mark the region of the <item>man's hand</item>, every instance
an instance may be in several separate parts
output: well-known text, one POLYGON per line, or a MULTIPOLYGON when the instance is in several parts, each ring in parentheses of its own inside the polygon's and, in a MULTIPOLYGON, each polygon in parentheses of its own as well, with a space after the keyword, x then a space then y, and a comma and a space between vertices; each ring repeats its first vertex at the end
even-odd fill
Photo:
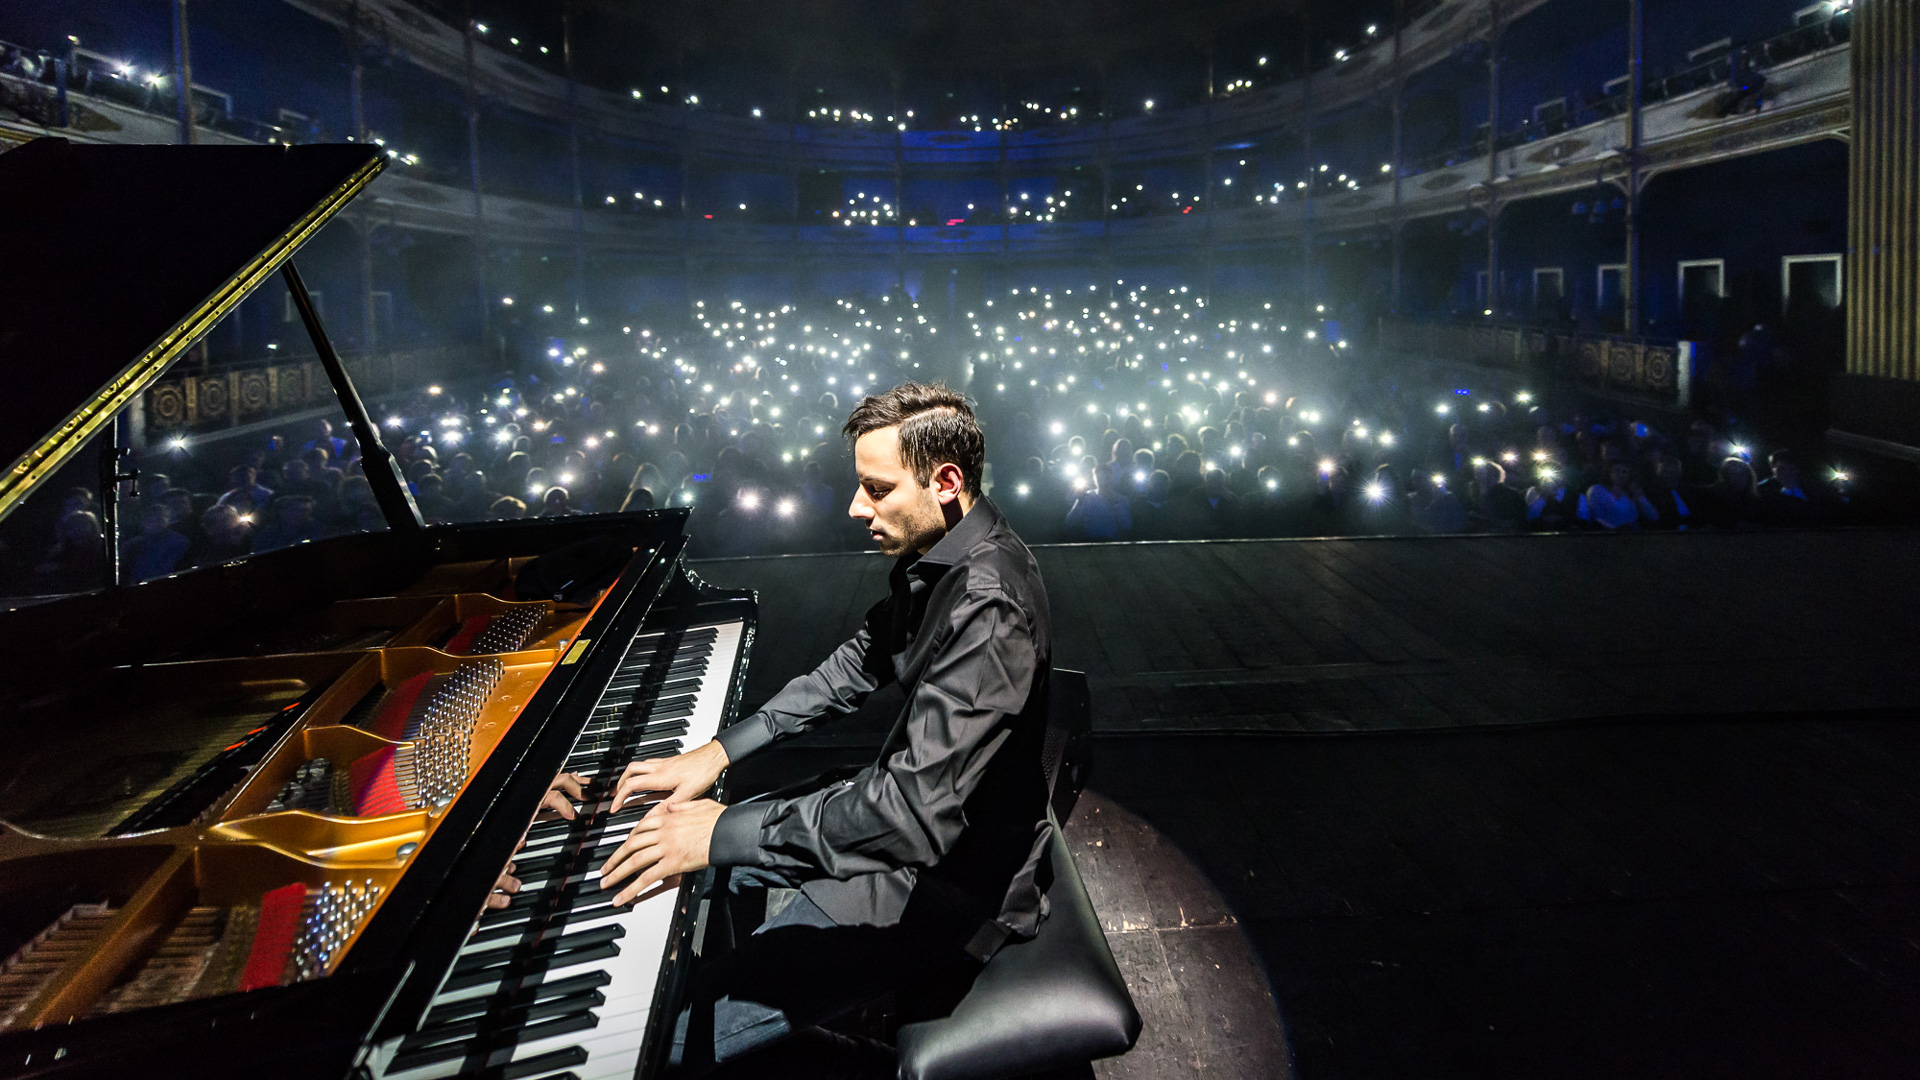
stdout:
POLYGON ((578 815, 572 802, 583 799, 585 786, 588 782, 586 778, 570 773, 562 773, 557 776, 542 799, 537 817, 543 817, 549 812, 565 820, 575 820, 578 815))
POLYGON ((712 787, 729 762, 726 750, 716 741, 709 742, 687 753, 669 757, 633 762, 626 769, 615 789, 612 800, 612 812, 618 812, 634 796, 645 793, 661 793, 664 803, 678 803, 690 800, 712 787))
POLYGON ((604 890, 638 873, 638 878, 614 896, 615 906, 628 904, 656 886, 676 883, 681 874, 707 868, 712 831, 724 807, 713 799, 686 802, 664 802, 654 807, 635 825, 626 841, 619 846, 601 869, 601 885, 604 890))
POLYGON ((506 866, 486 898, 484 906, 492 911, 506 908, 521 886, 520 880, 512 875, 516 865, 510 862, 506 866))

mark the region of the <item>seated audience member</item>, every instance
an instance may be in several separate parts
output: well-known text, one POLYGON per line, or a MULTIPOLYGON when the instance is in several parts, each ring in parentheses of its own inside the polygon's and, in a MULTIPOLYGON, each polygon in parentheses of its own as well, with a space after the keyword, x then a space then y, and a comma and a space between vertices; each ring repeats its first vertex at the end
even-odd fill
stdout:
POLYGON ((300 459, 307 464, 310 480, 318 487, 324 487, 327 496, 335 494, 345 475, 344 470, 338 467, 333 457, 323 447, 315 446, 303 452, 300 459))
POLYGON ((364 530, 358 524, 364 512, 371 511, 376 519, 384 521, 370 481, 363 475, 350 475, 341 484, 337 521, 332 524, 342 531, 364 530))
POLYGON ((1240 520, 1237 535, 1250 537, 1276 537, 1301 535, 1307 527, 1292 501, 1286 497, 1279 471, 1274 465, 1260 467, 1256 474, 1251 490, 1239 499, 1240 520))
POLYGON ((415 481, 415 500, 423 518, 429 523, 445 523, 453 520, 453 505, 444 495, 444 485, 441 475, 427 471, 415 481))
POLYGON ((1466 490, 1471 483, 1473 463, 1476 454, 1467 426, 1463 423, 1454 423, 1448 428, 1444 445, 1436 456, 1439 471, 1445 474, 1451 487, 1457 490, 1466 490))
POLYGON ((1544 465, 1539 471, 1537 483, 1526 491, 1526 519, 1528 528, 1538 531, 1565 531, 1581 527, 1586 523, 1588 515, 1585 497, 1568 484, 1565 469, 1544 465))
POLYGON ((1779 527, 1809 527, 1825 523, 1824 508, 1805 487, 1797 463, 1790 452, 1778 449, 1768 456, 1771 477, 1757 485, 1759 519, 1763 524, 1779 527))
POLYGON ((538 516, 543 518, 565 516, 574 513, 567 488, 559 486, 553 486, 548 489, 543 498, 541 511, 538 516))
POLYGON ((1724 446, 1724 442, 1705 420, 1695 420, 1690 424, 1682 452, 1684 486, 1691 489, 1704 489, 1717 481, 1719 465, 1726 455, 1714 452, 1724 446))
POLYGON ((1411 507, 1414 524, 1423 532, 1431 534, 1453 534, 1465 532, 1468 524, 1465 506, 1453 492, 1444 475, 1439 472, 1421 476, 1422 483, 1418 487, 1411 507))
POLYGON ((163 502, 143 507, 140 516, 140 532, 121 547, 121 559, 127 581, 140 582, 170 574, 180 567, 190 545, 188 538, 171 528, 172 514, 163 502))
POLYGON ((1397 470, 1390 464, 1381 464, 1374 471, 1372 478, 1362 487, 1358 518, 1359 530, 1363 535, 1409 535, 1415 531, 1408 497, 1397 470))
POLYGON ((186 489, 176 487, 168 490, 163 497, 163 501, 171 516, 171 528, 188 539, 190 546, 198 541, 200 535, 197 516, 192 493, 186 489))
POLYGON ((248 516, 256 515, 262 507, 269 504, 256 502, 249 489, 233 488, 222 494, 215 504, 232 507, 239 515, 248 516))
POLYGON ((70 514, 83 511, 97 515, 96 497, 94 492, 84 487, 69 488, 63 497, 58 519, 63 520, 70 514))
POLYGON ((1352 497, 1350 474, 1345 466, 1330 460, 1323 464, 1319 472, 1316 491, 1310 503, 1310 525, 1307 535, 1324 536, 1354 535, 1363 531, 1356 518, 1357 508, 1352 497))
POLYGON ((1614 531, 1635 529, 1658 520, 1658 512, 1648 500, 1640 483, 1632 478, 1632 467, 1622 460, 1613 460, 1608 466, 1606 484, 1595 483, 1585 494, 1589 523, 1603 529, 1614 531))
POLYGON ((312 477, 309 466, 305 460, 297 457, 288 459, 281 465, 281 495, 303 495, 317 499, 327 497, 331 495, 323 483, 315 481, 312 477))
POLYGON ((619 508, 619 512, 643 512, 655 509, 655 504, 652 492, 643 486, 628 491, 619 508))
POLYGON ((200 566, 225 562, 247 556, 254 551, 252 518, 241 514, 231 505, 217 503, 200 516, 202 538, 190 554, 193 565, 200 566))
POLYGON ((509 520, 519 520, 525 518, 527 513, 527 505, 521 500, 507 495, 495 500, 488 509, 487 519, 496 521, 509 520))
POLYGON ((55 542, 42 560, 29 574, 28 589, 35 594, 72 592, 100 588, 105 585, 102 533, 98 517, 88 510, 73 510, 61 518, 55 532, 55 542))
POLYGON ((1498 463, 1484 460, 1473 467, 1473 505, 1469 513, 1469 526, 1476 529, 1502 533, 1522 531, 1527 518, 1526 498, 1521 492, 1507 484, 1505 468, 1498 463))
POLYGON ((1238 499, 1228 488, 1226 473, 1217 467, 1205 471, 1201 489, 1192 500, 1191 506, 1197 530, 1195 534, 1198 538, 1225 538, 1234 535, 1238 514, 1238 499))
POLYGON ((1131 510, 1125 497, 1115 489, 1111 466, 1101 465, 1092 470, 1092 486, 1080 493, 1065 518, 1065 537, 1070 542, 1123 540, 1131 538, 1132 530, 1131 510))
POLYGON ((1172 519, 1173 509, 1170 504, 1171 494, 1171 477, 1165 470, 1156 469, 1149 474, 1144 490, 1131 500, 1130 515, 1134 524, 1135 538, 1143 540, 1163 540, 1175 538, 1175 524, 1172 519))
POLYGON ((314 448, 322 448, 326 450, 331 460, 341 460, 346 454, 346 440, 334 435, 334 428, 330 420, 322 418, 315 421, 311 433, 312 437, 299 447, 299 451, 303 454, 314 448))
POLYGON ((309 495, 282 495, 273 505, 274 519, 270 524, 256 531, 254 538, 254 551, 261 552, 282 548, 301 542, 316 539, 319 534, 315 517, 315 500, 309 495))
MULTIPOLYGON (((810 460, 805 466, 799 491, 802 502, 813 514, 823 519, 829 518, 840 509, 834 488, 825 481, 825 469, 818 460, 810 460)), ((657 492, 659 488, 644 483, 640 486, 651 488, 657 492)), ((642 466, 641 472, 645 473, 652 466, 642 466)))
POLYGON ((250 500, 245 513, 255 507, 267 505, 271 500, 274 493, 262 484, 258 483, 256 470, 252 466, 243 464, 235 467, 229 471, 228 490, 245 492, 250 500))
POLYGON ((1721 464, 1718 480, 1705 491, 1701 515, 1708 525, 1721 529, 1736 529, 1752 527, 1759 523, 1760 511, 1758 490, 1753 468, 1745 459, 1729 456, 1721 464))
POLYGON ((1684 467, 1679 458, 1663 454, 1655 466, 1653 488, 1646 495, 1658 514, 1654 526, 1663 529, 1684 530, 1692 524, 1693 510, 1680 490, 1684 475, 1684 467))

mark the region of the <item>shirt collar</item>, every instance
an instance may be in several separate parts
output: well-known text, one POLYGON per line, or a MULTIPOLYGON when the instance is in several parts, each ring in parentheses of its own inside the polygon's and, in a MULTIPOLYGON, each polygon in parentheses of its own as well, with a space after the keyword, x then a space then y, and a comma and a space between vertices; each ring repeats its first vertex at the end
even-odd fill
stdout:
POLYGON ((945 569, 958 563, 971 548, 1002 520, 1002 515, 990 500, 984 495, 976 499, 973 506, 956 526, 923 555, 906 565, 906 571, 917 576, 928 576, 932 568, 945 569))

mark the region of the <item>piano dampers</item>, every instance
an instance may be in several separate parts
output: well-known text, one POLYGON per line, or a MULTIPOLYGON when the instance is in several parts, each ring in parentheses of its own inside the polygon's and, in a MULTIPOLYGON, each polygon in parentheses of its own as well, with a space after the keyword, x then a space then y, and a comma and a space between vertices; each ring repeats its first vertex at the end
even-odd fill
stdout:
POLYGON ((114 918, 117 910, 105 904, 82 904, 70 908, 38 935, 21 947, 0 966, 0 1030, 9 1030, 40 990, 74 955, 90 951, 93 943, 114 918))

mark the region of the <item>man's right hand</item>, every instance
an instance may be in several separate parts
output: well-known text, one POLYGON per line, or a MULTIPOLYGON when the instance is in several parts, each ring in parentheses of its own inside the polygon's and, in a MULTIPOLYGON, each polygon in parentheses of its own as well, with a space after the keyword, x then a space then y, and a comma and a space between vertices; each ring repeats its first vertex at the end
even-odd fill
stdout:
POLYGON ((671 757, 632 762, 625 770, 614 792, 612 806, 616 812, 642 795, 658 793, 664 802, 682 802, 695 798, 710 788, 729 763, 728 755, 718 741, 710 741, 704 745, 686 753, 671 757))

